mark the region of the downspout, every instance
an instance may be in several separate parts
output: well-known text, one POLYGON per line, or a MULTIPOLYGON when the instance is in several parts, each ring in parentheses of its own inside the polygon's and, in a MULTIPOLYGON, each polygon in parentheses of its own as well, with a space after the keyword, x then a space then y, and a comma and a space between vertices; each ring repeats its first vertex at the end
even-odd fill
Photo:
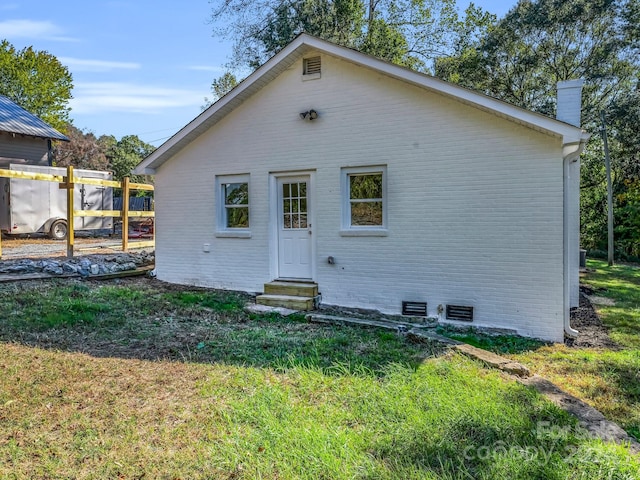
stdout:
POLYGON ((563 148, 563 240, 564 244, 563 253, 563 319, 564 331, 567 336, 571 338, 576 338, 579 332, 571 327, 570 322, 571 294, 571 264, 570 259, 572 254, 578 254, 573 249, 571 244, 570 225, 570 204, 571 200, 570 193, 572 163, 573 164, 578 161, 581 154, 587 142, 587 139, 582 139, 578 142, 564 145, 563 148))

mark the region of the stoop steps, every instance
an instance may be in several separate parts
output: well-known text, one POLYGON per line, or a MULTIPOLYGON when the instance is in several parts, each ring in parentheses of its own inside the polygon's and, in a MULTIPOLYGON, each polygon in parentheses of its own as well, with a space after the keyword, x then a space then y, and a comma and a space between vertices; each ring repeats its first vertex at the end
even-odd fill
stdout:
POLYGON ((256 303, 263 305, 288 308, 294 310, 313 310, 315 307, 315 300, 318 295, 318 287, 316 283, 310 282, 273 281, 264 284, 264 294, 256 297, 256 303))

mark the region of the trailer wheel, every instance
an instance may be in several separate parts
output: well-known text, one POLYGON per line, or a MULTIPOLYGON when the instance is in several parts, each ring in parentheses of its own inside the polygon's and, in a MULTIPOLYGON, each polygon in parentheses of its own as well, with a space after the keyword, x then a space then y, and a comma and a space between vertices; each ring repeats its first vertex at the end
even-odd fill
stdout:
POLYGON ((57 240, 64 240, 67 235, 67 222, 64 220, 57 220, 52 223, 50 228, 49 233, 50 238, 57 240))

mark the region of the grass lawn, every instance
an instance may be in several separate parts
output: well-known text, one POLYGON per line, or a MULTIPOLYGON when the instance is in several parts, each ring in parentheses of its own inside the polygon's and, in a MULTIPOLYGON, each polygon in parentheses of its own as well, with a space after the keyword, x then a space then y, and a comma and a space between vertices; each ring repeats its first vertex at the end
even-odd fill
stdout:
POLYGON ((170 286, 156 281, 140 280, 105 283, 66 282, 6 284, 0 287, 0 478, 185 479, 443 479, 636 479, 640 474, 640 461, 622 448, 589 438, 573 418, 527 388, 435 344, 409 343, 405 338, 381 330, 308 324, 299 316, 291 318, 243 313, 243 295, 170 286))
POLYGON ((609 337, 618 345, 614 348, 578 348, 559 345, 547 346, 537 342, 511 337, 465 337, 472 343, 504 354, 528 366, 534 372, 544 376, 574 395, 582 399, 604 413, 606 417, 617 422, 630 434, 640 441, 640 265, 616 265, 610 268, 604 261, 588 260, 587 271, 581 278, 581 282, 592 290, 593 295, 600 298, 596 310, 605 326, 609 329, 609 337))

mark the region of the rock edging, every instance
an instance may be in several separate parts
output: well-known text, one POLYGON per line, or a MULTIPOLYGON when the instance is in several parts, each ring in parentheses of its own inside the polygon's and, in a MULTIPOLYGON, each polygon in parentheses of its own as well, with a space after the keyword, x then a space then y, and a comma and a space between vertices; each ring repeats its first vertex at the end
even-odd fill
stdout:
POLYGON ((582 426, 592 435, 605 441, 628 445, 630 453, 640 455, 640 444, 617 424, 606 419, 604 415, 596 409, 577 398, 569 394, 553 383, 546 379, 537 375, 532 375, 529 369, 524 365, 483 349, 451 339, 438 334, 423 326, 409 323, 403 324, 378 319, 373 320, 309 313, 306 317, 307 321, 318 323, 348 324, 381 328, 396 330, 400 334, 423 340, 442 342, 464 355, 480 361, 489 367, 498 369, 512 376, 517 382, 535 389, 542 395, 577 418, 582 426))
POLYGON ((104 255, 100 254, 90 255, 61 260, 45 259, 32 259, 4 260, 0 261, 0 275, 11 276, 31 276, 35 274, 42 274, 55 277, 74 276, 88 277, 109 274, 138 269, 140 267, 151 265, 155 262, 154 252, 143 252, 111 254, 104 255))

